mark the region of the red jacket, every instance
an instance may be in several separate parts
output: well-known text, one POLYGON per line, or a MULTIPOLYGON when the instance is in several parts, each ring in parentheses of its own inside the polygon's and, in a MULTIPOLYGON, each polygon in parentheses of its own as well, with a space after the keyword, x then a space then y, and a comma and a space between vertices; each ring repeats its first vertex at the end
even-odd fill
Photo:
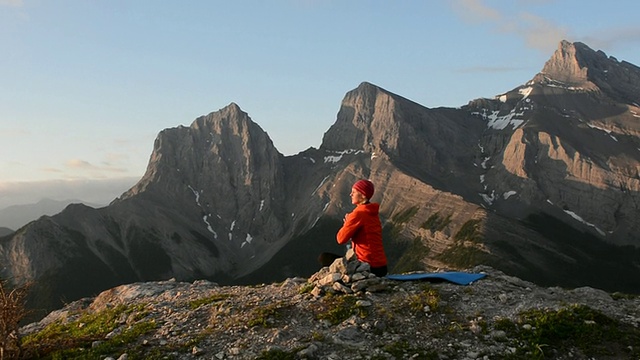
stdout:
POLYGON ((376 203, 358 204, 352 213, 347 214, 344 224, 337 234, 337 243, 344 244, 351 240, 352 242, 354 251, 359 261, 368 263, 372 267, 379 267, 387 265, 387 261, 382 242, 382 228, 379 216, 379 204, 376 203))

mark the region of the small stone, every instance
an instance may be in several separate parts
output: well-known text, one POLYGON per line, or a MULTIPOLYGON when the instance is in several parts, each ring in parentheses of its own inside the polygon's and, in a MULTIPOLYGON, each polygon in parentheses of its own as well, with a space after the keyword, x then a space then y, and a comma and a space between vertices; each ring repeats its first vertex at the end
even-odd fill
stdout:
POLYGON ((360 263, 356 269, 356 272, 365 272, 365 271, 369 272, 370 270, 370 265, 367 263, 360 263))
POLYGON ((315 286, 313 290, 311 292, 312 295, 316 297, 322 296, 322 295, 324 292, 323 288, 320 286, 315 286))
POLYGON ((330 272, 335 273, 339 273, 342 277, 342 275, 347 274, 347 262, 346 258, 342 257, 337 259, 330 265, 329 270, 330 272))
POLYGON ((350 278, 351 282, 354 282, 362 280, 366 278, 366 276, 361 273, 356 273, 352 275, 351 276, 350 278))
POLYGON ((315 353, 318 349, 318 348, 315 344, 311 344, 311 345, 304 349, 299 351, 297 355, 301 358, 313 358, 315 353))
POLYGON ((348 287, 344 285, 339 282, 335 282, 332 287, 335 291, 340 292, 346 294, 350 294, 354 292, 348 287))
POLYGON ((508 295, 504 293, 503 293, 498 296, 499 300, 502 304, 505 304, 508 300, 508 295))
POLYGON ((382 292, 388 290, 388 285, 384 283, 378 283, 367 287, 367 291, 372 292, 382 292))
POLYGON ((318 280, 318 285, 322 286, 326 285, 329 285, 334 283, 342 278, 342 275, 339 273, 330 273, 319 281, 318 280))

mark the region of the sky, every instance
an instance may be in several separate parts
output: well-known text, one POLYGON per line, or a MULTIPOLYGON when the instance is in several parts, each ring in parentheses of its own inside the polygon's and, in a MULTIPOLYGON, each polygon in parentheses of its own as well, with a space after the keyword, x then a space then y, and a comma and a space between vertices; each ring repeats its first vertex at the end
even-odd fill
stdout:
POLYGON ((266 132, 282 154, 292 155, 311 147, 319 147, 324 134, 335 121, 344 94, 366 81, 428 107, 459 107, 474 99, 498 95, 523 84, 539 72, 563 39, 582 42, 609 55, 640 66, 640 3, 636 0, 601 1, 573 0, 237 0, 0 0, 0 207, 35 202, 44 197, 60 200, 80 196, 87 202, 108 202, 137 182, 144 174, 157 134, 163 129, 189 125, 197 118, 236 102, 266 132))

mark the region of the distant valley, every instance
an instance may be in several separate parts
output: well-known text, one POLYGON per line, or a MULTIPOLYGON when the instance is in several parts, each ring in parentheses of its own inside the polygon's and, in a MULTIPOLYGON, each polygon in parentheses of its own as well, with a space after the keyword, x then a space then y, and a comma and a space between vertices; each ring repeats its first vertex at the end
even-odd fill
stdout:
MULTIPOLYGON (((14 205, 1 209, 0 210, 0 227, 7 228, 13 231, 17 230, 31 221, 36 220, 42 216, 45 215, 49 216, 57 214, 70 204, 77 203, 81 203, 95 208, 108 205, 106 204, 96 204, 79 200, 63 200, 63 201, 48 199, 45 198, 33 204, 14 205)), ((6 229, 4 233, 0 228, 0 236, 6 235, 6 229)))

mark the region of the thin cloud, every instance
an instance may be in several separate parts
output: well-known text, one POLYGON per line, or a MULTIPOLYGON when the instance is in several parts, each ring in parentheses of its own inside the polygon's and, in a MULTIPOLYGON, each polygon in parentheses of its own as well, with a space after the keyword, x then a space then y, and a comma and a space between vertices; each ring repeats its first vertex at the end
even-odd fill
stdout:
POLYGON ((106 166, 114 166, 127 160, 129 157, 128 155, 119 153, 107 153, 106 155, 106 159, 102 161, 102 164, 106 166))
POLYGON ((500 21, 503 17, 499 11, 483 4, 480 0, 458 0, 452 2, 454 11, 466 21, 471 23, 490 22, 495 22, 500 21))
POLYGON ((578 39, 582 41, 597 49, 601 49, 609 51, 636 43, 640 43, 640 27, 625 27, 623 28, 614 28, 602 31, 601 31, 595 36, 585 36, 578 39))
POLYGON ((72 159, 67 161, 65 165, 70 168, 77 169, 96 169, 96 167, 87 161, 79 159, 72 159))
MULTIPOLYGON (((514 15, 510 14, 506 14, 495 8, 490 7, 480 0, 458 0, 451 3, 455 13, 464 21, 474 24, 482 23, 489 24, 495 32, 507 34, 513 34, 521 38, 527 47, 541 51, 546 54, 555 49, 560 41, 569 38, 567 30, 553 22, 528 12, 524 11, 514 15)), ((520 2, 522 7, 530 3, 520 2)))
POLYGON ((21 7, 23 4, 23 0, 0 0, 0 6, 19 7, 21 7))
POLYGON ((42 168, 41 170, 48 173, 62 173, 63 171, 61 169, 49 167, 45 167, 47 168, 42 168))
MULTIPOLYGON (((103 161, 100 163, 104 166, 98 166, 91 163, 87 161, 79 159, 72 159, 68 161, 65 164, 67 168, 76 170, 91 171, 94 173, 102 172, 113 173, 123 173, 128 172, 126 168, 114 165, 113 163, 108 160, 103 161)), ((112 155, 110 159, 115 159, 112 155)))
POLYGON ((0 138, 9 138, 22 137, 31 135, 30 131, 24 128, 3 128, 5 129, 0 129, 0 138))
POLYGON ((519 36, 525 39, 525 42, 528 47, 540 50, 546 53, 553 51, 561 40, 568 38, 568 31, 564 28, 543 18, 533 14, 524 12, 519 15, 519 26, 516 27, 516 31, 519 36))
POLYGON ((495 66, 497 67, 483 66, 477 66, 473 67, 463 68, 456 70, 456 72, 461 73, 500 73, 518 71, 528 69, 523 67, 501 67, 495 66))
POLYGON ((118 157, 124 156, 111 154, 107 160, 101 162, 101 165, 95 165, 86 160, 78 159, 71 159, 65 162, 62 168, 50 167, 42 168, 41 171, 48 173, 61 174, 66 180, 79 179, 106 179, 112 177, 110 174, 125 174, 130 171, 126 168, 108 160, 110 159, 114 160, 118 157))

